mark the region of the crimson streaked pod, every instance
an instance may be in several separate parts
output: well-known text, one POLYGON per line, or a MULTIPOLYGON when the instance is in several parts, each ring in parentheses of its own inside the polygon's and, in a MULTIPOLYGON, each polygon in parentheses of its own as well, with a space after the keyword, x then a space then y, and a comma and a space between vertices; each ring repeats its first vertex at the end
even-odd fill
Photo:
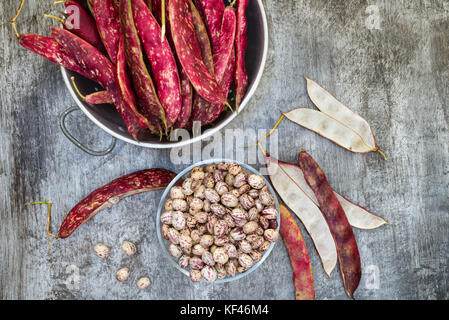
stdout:
POLYGON ((281 219, 280 232, 285 246, 288 252, 293 272, 293 279, 295 288, 296 300, 315 300, 315 295, 313 277, 312 268, 308 251, 299 228, 288 209, 282 205, 280 205, 280 215, 281 219))
POLYGON ((88 95, 86 95, 85 100, 85 102, 91 104, 95 105, 100 104, 113 104, 113 101, 110 95, 107 91, 103 90, 104 91, 100 91, 92 93, 88 95))
POLYGON ((249 0, 237 0, 237 26, 235 46, 236 50, 236 59, 234 76, 236 96, 236 107, 238 108, 246 92, 248 84, 248 76, 246 71, 246 67, 245 58, 248 41, 247 32, 247 21, 245 13, 249 3, 249 0))
POLYGON ((83 224, 90 220, 98 213, 106 208, 118 203, 122 199, 126 197, 150 191, 159 190, 166 188, 176 175, 176 174, 168 170, 155 168, 140 171, 126 175, 116 179, 94 191, 85 198, 74 207, 70 211, 62 223, 58 235, 59 238, 67 238, 83 224))
POLYGON ((131 0, 120 0, 120 19, 121 31, 123 35, 125 54, 131 78, 133 82, 135 91, 141 106, 142 106, 142 113, 148 117, 153 116, 161 120, 166 130, 167 126, 167 122, 164 109, 159 100, 153 81, 144 61, 144 55, 142 50, 142 46, 135 24, 132 11, 131 0))
POLYGON ((178 57, 193 86, 200 95, 206 100, 213 103, 227 103, 227 98, 224 94, 220 86, 215 78, 207 69, 201 57, 201 51, 197 40, 189 3, 187 0, 171 0, 169 3, 169 17, 171 32, 178 57))
POLYGON ((135 25, 147 56, 150 63, 159 99, 165 111, 167 122, 167 126, 170 127, 174 125, 178 118, 181 110, 181 95, 180 80, 175 59, 166 36, 161 42, 161 28, 156 20, 148 8, 142 0, 131 0, 132 11, 135 25))
POLYGON ((320 210, 325 218, 330 230, 336 245, 341 274, 345 290, 349 297, 353 299, 353 295, 359 284, 361 276, 361 265, 360 256, 356 240, 349 222, 341 205, 329 184, 325 174, 313 158, 305 151, 301 151, 298 156, 298 162, 300 167, 304 174, 304 178, 309 186, 313 191, 318 201, 320 210))
MULTIPOLYGON (((186 128, 188 125, 191 118, 193 103, 193 89, 188 76, 179 61, 179 60, 175 54, 175 49, 172 38, 171 34, 171 30, 170 23, 168 19, 165 20, 166 28, 166 38, 170 45, 175 58, 177 64, 180 81, 181 97, 182 102, 181 109, 178 119, 174 126, 175 129, 180 128, 186 128)), ((162 14, 161 0, 149 0, 149 6, 152 13, 160 25, 162 21, 161 12, 162 14)), ((168 1, 165 1, 166 9, 165 7, 165 12, 168 12, 168 1)))
POLYGON ((115 66, 99 51, 87 42, 70 32, 64 29, 56 27, 51 27, 51 36, 57 41, 67 55, 71 56, 83 70, 84 73, 89 75, 89 78, 99 83, 105 89, 109 92, 114 102, 116 108, 126 125, 129 133, 138 141, 138 136, 142 129, 140 126, 139 119, 136 115, 122 99, 120 91, 115 74, 115 66))
POLYGON ((218 45, 220 34, 220 29, 223 15, 225 8, 224 2, 221 0, 195 0, 196 5, 201 14, 201 15, 207 26, 208 31, 211 39, 213 50, 218 45))
POLYGON ((93 12, 96 23, 100 36, 112 62, 116 64, 117 60, 117 56, 119 45, 120 35, 120 31, 119 14, 117 6, 114 0, 92 0, 92 6, 93 12))
POLYGON ((47 59, 52 62, 56 63, 66 68, 76 72, 91 80, 95 80, 91 73, 85 71, 78 63, 70 54, 66 54, 61 46, 55 39, 45 36, 34 34, 22 34, 19 38, 19 43, 25 48, 47 59))

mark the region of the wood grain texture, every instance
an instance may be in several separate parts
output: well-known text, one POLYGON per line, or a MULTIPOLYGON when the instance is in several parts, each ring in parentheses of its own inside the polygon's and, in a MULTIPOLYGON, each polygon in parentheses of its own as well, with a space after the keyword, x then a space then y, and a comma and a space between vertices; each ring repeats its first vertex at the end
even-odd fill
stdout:
MULTIPOLYGON (((361 155, 350 153, 309 131, 285 120, 279 127, 279 158, 294 163, 299 150, 304 147, 321 166, 335 190, 386 219, 392 225, 369 231, 354 229, 361 256, 363 274, 355 299, 449 299, 449 38, 449 4, 446 0, 376 1, 380 17, 380 30, 366 28, 368 2, 360 0, 277 1, 265 0, 270 40, 267 66, 259 88, 248 106, 226 129, 270 129, 281 113, 299 107, 313 107, 306 94, 303 74, 315 80, 370 122, 379 145, 389 156, 388 162, 376 154, 361 155), (373 289, 373 276, 377 271, 380 286, 373 289)), ((52 231, 57 230, 66 213, 92 190, 123 174, 151 167, 163 167, 178 172, 186 166, 170 162, 170 151, 143 149, 120 142, 110 155, 98 158, 87 155, 68 142, 59 129, 58 115, 73 104, 58 67, 21 48, 7 22, 17 9, 18 0, 3 0, 0 5, 0 172, 0 299, 294 299, 292 273, 285 247, 280 242, 259 270, 238 281, 220 285, 194 284, 167 263, 156 237, 155 214, 161 192, 143 194, 125 200, 98 215, 69 239, 52 242, 51 255, 47 255, 45 232, 46 207, 24 207, 25 201, 52 200, 54 204, 52 231), (98 241, 113 247, 109 261, 99 261, 92 248, 98 241), (137 243, 138 255, 127 258, 119 249, 123 239, 137 243), (72 273, 66 268, 72 265, 79 269, 79 289, 69 289, 65 283, 72 273), (119 284, 114 277, 115 271, 124 266, 131 268, 130 280, 119 284), (152 281, 150 289, 140 292, 135 285, 137 278, 148 274, 152 281)), ((340 277, 335 272, 329 280, 322 268, 311 241, 302 228, 311 259, 317 299, 346 299, 340 277)), ((51 1, 28 0, 18 24, 19 31, 47 34, 52 22, 41 17, 51 10, 51 1)), ((100 149, 109 145, 110 137, 95 126, 80 112, 69 116, 69 129, 80 134, 80 140, 93 148, 100 149)))

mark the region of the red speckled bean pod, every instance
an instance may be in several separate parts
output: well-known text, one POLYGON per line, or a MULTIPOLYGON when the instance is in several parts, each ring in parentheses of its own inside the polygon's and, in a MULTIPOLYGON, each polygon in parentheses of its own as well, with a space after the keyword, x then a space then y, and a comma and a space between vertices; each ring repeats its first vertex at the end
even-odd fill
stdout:
POLYGON ((181 87, 182 106, 180 114, 177 121, 174 126, 174 128, 185 128, 191 117, 192 112, 193 96, 193 90, 188 77, 184 70, 180 67, 179 71, 181 87))
POLYGON ((86 94, 85 101, 87 103, 95 105, 100 104, 113 104, 113 101, 111 95, 106 91, 100 91, 87 95, 86 94))
POLYGON ((222 24, 223 14, 225 10, 225 6, 223 0, 195 0, 196 5, 200 12, 206 24, 211 41, 212 47, 215 53, 215 51, 219 41, 220 35, 220 29, 222 24))
POLYGON ((173 126, 179 117, 182 102, 181 99, 180 80, 175 60, 169 44, 165 37, 161 42, 161 29, 158 23, 148 8, 142 0, 131 0, 133 14, 135 25, 140 37, 143 46, 151 66, 154 79, 157 89, 159 99, 164 109, 168 127, 173 126))
POLYGON ((145 63, 141 43, 134 22, 131 4, 131 0, 120 0, 120 21, 122 33, 123 34, 125 54, 131 77, 133 81, 135 91, 142 108, 142 113, 148 117, 151 115, 161 120, 167 129, 167 123, 164 109, 163 108, 156 93, 156 90, 152 79, 145 63))
POLYGON ((165 169, 148 169, 129 174, 116 179, 104 186, 99 188, 94 191, 75 206, 68 214, 65 218, 60 227, 58 235, 59 238, 67 238, 77 229, 83 224, 88 221, 98 213, 106 208, 118 203, 122 199, 126 197, 150 191, 160 190, 166 188, 176 175, 176 174, 165 169))
POLYGON ((119 14, 118 9, 115 0, 92 0, 92 6, 95 19, 100 36, 112 62, 116 64, 117 55, 119 43, 120 35, 120 31, 119 14))
POLYGON ((359 251, 352 229, 341 205, 330 186, 324 173, 320 167, 310 155, 304 151, 300 151, 298 158, 299 165, 304 174, 304 177, 307 183, 313 191, 318 201, 320 209, 326 220, 335 242, 340 266, 340 272, 342 277, 345 290, 349 297, 353 299, 353 295, 359 284, 361 276, 361 265, 359 251))
POLYGON ((120 35, 119 47, 118 51, 116 71, 117 81, 120 91, 122 99, 137 116, 139 120, 139 124, 141 128, 148 128, 151 132, 155 134, 159 134, 159 127, 152 124, 145 116, 141 115, 138 109, 135 95, 132 89, 132 85, 128 75, 127 70, 128 70, 125 56, 124 49, 123 37, 120 35))
POLYGON ((75 1, 69 1, 71 0, 65 2, 65 5, 69 19, 66 21, 65 26, 68 30, 72 32, 88 42, 101 51, 105 49, 104 48, 102 41, 98 32, 96 24, 94 20, 81 4, 75 1), (75 12, 79 14, 74 18, 79 20, 79 28, 71 24, 70 15, 75 13, 75 12))
POLYGON ((178 57, 192 84, 196 91, 206 100, 213 103, 227 103, 227 99, 215 78, 207 69, 201 57, 201 50, 198 43, 188 0, 169 0, 169 19, 171 28, 171 32, 178 57))
POLYGON ((214 50, 214 57, 213 55, 215 76, 219 83, 221 82, 224 75, 229 64, 231 59, 231 55, 234 48, 234 44, 236 31, 236 17, 234 9, 230 7, 227 7, 224 12, 223 17, 218 44, 214 50))
MULTIPOLYGON (((181 111, 179 115, 178 119, 173 128, 184 128, 187 124, 191 117, 192 110, 193 96, 193 89, 190 83, 190 81, 185 71, 179 61, 179 60, 175 54, 174 55, 177 64, 180 81, 181 97, 182 102, 181 111)), ((156 20, 161 24, 161 0, 150 0, 149 5, 156 20)), ((172 49, 173 54, 175 52, 175 48, 173 42, 170 25, 168 19, 166 19, 166 37, 172 49)), ((166 12, 168 12, 168 1, 165 2, 166 8, 166 12)))
MULTIPOLYGON (((214 73, 225 94, 227 95, 230 89, 232 82, 235 63, 235 54, 234 45, 236 22, 235 10, 227 6, 223 15, 223 20, 220 35, 219 43, 213 56, 214 64, 214 73)), ((194 110, 193 117, 194 121, 201 121, 202 126, 208 125, 217 119, 224 109, 224 104, 213 104, 206 101, 199 96, 195 96, 194 101, 194 110)))
POLYGON ((300 230, 289 210, 284 206, 280 204, 280 233, 290 258, 291 266, 292 266, 296 300, 315 300, 315 295, 312 268, 307 248, 304 241, 300 230))
POLYGON ((245 13, 249 2, 249 0, 237 0, 237 27, 235 43, 236 53, 236 64, 234 77, 236 96, 236 108, 238 108, 246 92, 248 85, 248 76, 246 70, 245 58, 248 40, 247 35, 247 21, 245 13))
POLYGON ((114 102, 115 106, 125 123, 130 134, 137 140, 141 130, 139 118, 129 106, 122 100, 119 87, 116 80, 115 71, 115 66, 100 52, 94 47, 85 41, 68 31, 61 28, 52 27, 51 32, 52 36, 61 46, 66 54, 70 55, 83 69, 84 72, 88 74, 90 78, 97 82, 105 89, 109 92, 114 102))
POLYGON ((204 63, 211 74, 214 74, 215 70, 214 65, 214 58, 210 41, 206 26, 202 18, 200 13, 191 0, 190 0, 190 4, 192 16, 192 20, 195 26, 196 35, 201 51, 201 55, 204 63))
POLYGON ((52 38, 40 35, 32 34, 24 34, 20 35, 19 42, 23 47, 33 52, 38 54, 52 62, 56 63, 66 68, 76 72, 82 75, 87 78, 94 80, 91 74, 84 71, 82 67, 79 66, 77 61, 63 51, 62 48, 57 41, 52 38))

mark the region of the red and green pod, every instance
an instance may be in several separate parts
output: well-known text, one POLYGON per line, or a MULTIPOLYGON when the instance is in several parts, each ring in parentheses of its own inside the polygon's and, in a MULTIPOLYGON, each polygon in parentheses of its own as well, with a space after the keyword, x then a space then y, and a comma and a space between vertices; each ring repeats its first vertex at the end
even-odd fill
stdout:
POLYGON ((313 191, 318 201, 320 210, 325 218, 334 239, 337 251, 341 274, 345 290, 349 297, 353 299, 353 295, 359 284, 361 276, 361 264, 359 252, 356 240, 343 208, 332 190, 324 173, 314 159, 306 151, 300 151, 298 158, 299 165, 304 174, 304 177, 307 183, 313 191))
POLYGON ((82 39, 70 32, 64 29, 56 27, 51 27, 51 36, 60 44, 66 54, 71 56, 89 77, 91 79, 99 83, 103 88, 109 92, 116 108, 126 125, 129 133, 138 141, 138 136, 141 131, 139 116, 122 100, 120 90, 116 80, 116 72, 115 67, 108 58, 107 58, 94 47, 82 39))
POLYGON ((165 169, 148 169, 126 175, 116 179, 109 183, 95 190, 70 210, 61 225, 58 234, 58 238, 67 238, 83 224, 90 220, 98 213, 106 208, 118 203, 122 199, 126 197, 150 191, 165 189, 177 174, 165 169))
POLYGON ((176 62, 166 37, 161 42, 161 29, 158 23, 146 5, 143 0, 131 0, 134 22, 143 46, 151 66, 153 78, 156 85, 159 99, 164 109, 168 127, 173 126, 177 120, 181 110, 182 102, 181 97, 180 80, 177 67, 176 62))
POLYGON ((116 60, 118 51, 120 35, 120 28, 118 7, 117 6, 115 0, 92 0, 92 5, 94 17, 96 22, 99 34, 112 62, 116 65, 116 60))
POLYGON ((293 217, 289 211, 285 206, 280 205, 280 233, 290 258, 291 265, 293 272, 293 276, 296 300, 315 300, 315 295, 312 268, 307 248, 302 236, 301 232, 293 217))
POLYGON ((208 70, 202 59, 201 52, 198 42, 190 8, 189 0, 169 0, 169 17, 171 32, 178 57, 192 84, 196 91, 206 100, 213 103, 227 103, 227 98, 215 78, 208 70))
POLYGON ((195 0, 196 5, 200 12, 206 24, 208 32, 210 37, 213 50, 215 51, 218 45, 219 40, 220 36, 220 31, 222 23, 222 20, 225 9, 224 0, 195 0))
POLYGON ((249 4, 249 0, 237 0, 237 26, 235 43, 236 55, 236 60, 234 77, 236 98, 236 107, 237 110, 242 101, 246 93, 247 88, 249 83, 248 76, 246 70, 246 65, 245 58, 248 41, 247 32, 247 27, 246 10, 249 4))
POLYGON ((192 16, 192 20, 194 24, 196 33, 197 40, 201 50, 201 55, 204 63, 206 67, 211 74, 214 74, 214 58, 210 40, 208 35, 207 28, 202 18, 200 13, 191 0, 190 1, 190 5, 192 16))
POLYGON ((120 18, 121 30, 123 35, 125 54, 131 77, 134 85, 134 89, 136 93, 142 109, 142 113, 148 117, 151 115, 159 119, 163 122, 165 129, 167 129, 167 123, 165 113, 157 95, 153 81, 145 63, 141 44, 136 27, 135 27, 131 3, 131 0, 120 0, 120 18))

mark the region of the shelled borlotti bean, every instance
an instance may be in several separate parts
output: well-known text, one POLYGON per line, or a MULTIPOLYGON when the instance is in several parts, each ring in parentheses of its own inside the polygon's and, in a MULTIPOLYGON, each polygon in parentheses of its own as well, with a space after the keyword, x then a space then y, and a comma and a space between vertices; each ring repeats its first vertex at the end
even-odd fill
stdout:
POLYGON ((162 231, 162 236, 170 242, 168 249, 173 258, 179 259, 179 265, 185 269, 190 268, 190 277, 192 281, 197 282, 204 278, 210 283, 228 276, 233 277, 238 273, 243 273, 252 267, 254 263, 261 260, 264 253, 270 248, 271 242, 279 241, 279 234, 277 230, 277 218, 279 214, 275 206, 275 201, 262 177, 256 174, 247 174, 237 163, 218 163, 220 164, 193 168, 190 173, 190 177, 184 180, 182 186, 173 186, 169 193, 170 198, 165 202, 165 212, 161 213, 162 231))

